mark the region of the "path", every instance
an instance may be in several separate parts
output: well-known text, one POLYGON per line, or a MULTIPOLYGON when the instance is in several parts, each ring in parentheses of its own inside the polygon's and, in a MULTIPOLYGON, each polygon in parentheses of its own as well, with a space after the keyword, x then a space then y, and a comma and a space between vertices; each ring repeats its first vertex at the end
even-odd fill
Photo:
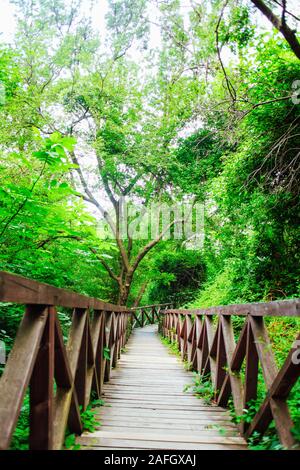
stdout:
POLYGON ((183 390, 186 384, 192 383, 192 373, 186 371, 179 357, 170 354, 167 347, 162 344, 157 333, 157 324, 134 330, 126 346, 126 351, 111 374, 109 383, 105 384, 103 396, 105 403, 104 407, 97 408, 97 415, 101 424, 95 432, 82 434, 76 441, 83 447, 95 450, 108 449, 137 449, 226 450, 237 449, 246 450, 246 443, 238 434, 236 427, 232 424, 228 410, 208 404, 183 390))

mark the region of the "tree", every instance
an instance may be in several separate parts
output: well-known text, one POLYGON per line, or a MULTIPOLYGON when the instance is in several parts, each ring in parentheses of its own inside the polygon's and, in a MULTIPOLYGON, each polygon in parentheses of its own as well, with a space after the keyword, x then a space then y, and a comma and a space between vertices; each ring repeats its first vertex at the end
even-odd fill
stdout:
POLYGON ((300 21, 300 18, 293 13, 287 9, 287 0, 282 0, 282 2, 274 0, 270 2, 274 8, 280 6, 281 10, 280 16, 276 15, 266 2, 262 0, 251 0, 256 7, 271 23, 283 36, 290 46, 292 50, 298 59, 300 59, 300 43, 297 37, 295 29, 290 28, 287 22, 287 16, 297 21, 300 21))
MULTIPOLYGON (((89 19, 80 17, 80 1, 65 9, 62 2, 40 0, 35 2, 18 2, 21 12, 16 53, 20 52, 18 60, 27 87, 20 89, 19 96, 22 100, 24 111, 21 116, 17 112, 14 118, 23 135, 22 142, 30 142, 37 158, 42 157, 36 151, 34 140, 34 129, 39 129, 43 135, 58 136, 77 140, 77 146, 68 152, 69 184, 73 186, 77 196, 95 208, 99 216, 106 220, 113 234, 118 252, 118 257, 112 259, 99 253, 97 243, 89 244, 90 251, 106 270, 111 279, 117 283, 120 303, 126 303, 134 276, 141 262, 161 240, 168 229, 179 221, 174 220, 145 243, 135 243, 129 231, 129 225, 125 228, 126 241, 121 232, 120 223, 123 208, 122 203, 124 197, 137 201, 146 209, 152 200, 164 202, 173 200, 167 175, 171 157, 172 140, 190 117, 196 90, 194 79, 182 75, 184 56, 180 57, 180 65, 164 48, 158 60, 159 73, 157 78, 140 76, 138 68, 126 55, 133 43, 134 38, 144 41, 144 34, 147 29, 147 22, 144 16, 145 2, 135 2, 129 5, 118 2, 112 2, 108 20, 111 36, 112 55, 99 49, 97 38, 90 29, 89 19), (94 160, 93 182, 89 181, 87 169, 94 160), (189 95, 181 95, 182 85, 191 90, 189 95), (47 28, 40 20, 41 15, 48 19, 47 28), (108 211, 108 202, 114 211, 113 217, 108 211), (31 19, 30 28, 25 20, 25 16, 31 19), (56 110, 51 109, 54 96, 56 110), (100 201, 105 192, 106 202, 100 201)), ((66 234, 54 233, 44 241, 48 243, 66 238, 66 234)), ((77 237, 78 242, 88 244, 88 240, 77 237)))

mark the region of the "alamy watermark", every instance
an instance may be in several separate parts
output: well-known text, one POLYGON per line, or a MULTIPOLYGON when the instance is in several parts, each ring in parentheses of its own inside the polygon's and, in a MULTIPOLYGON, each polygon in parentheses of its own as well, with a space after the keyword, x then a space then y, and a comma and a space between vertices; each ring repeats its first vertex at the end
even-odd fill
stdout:
POLYGON ((292 358, 291 359, 293 364, 298 365, 300 364, 300 340, 296 340, 293 345, 294 351, 292 354, 292 358))
POLYGON ((300 104, 300 80, 295 80, 292 84, 292 90, 293 90, 291 98, 292 101, 294 105, 300 104))
POLYGON ((6 349, 4 341, 1 341, 0 339, 0 365, 6 363, 6 349))
POLYGON ((124 197, 119 201, 118 208, 118 220, 115 215, 108 214, 99 227, 99 234, 101 238, 115 238, 115 231, 112 227, 118 227, 118 235, 121 239, 125 240, 129 238, 133 240, 155 240, 158 238, 164 240, 174 239, 175 240, 181 240, 187 249, 202 249, 204 242, 204 205, 200 203, 186 202, 169 204, 165 203, 152 203, 146 207, 142 205, 137 205, 127 202, 124 197))
POLYGON ((5 103, 6 96, 5 85, 0 80, 0 105, 4 105, 5 103))

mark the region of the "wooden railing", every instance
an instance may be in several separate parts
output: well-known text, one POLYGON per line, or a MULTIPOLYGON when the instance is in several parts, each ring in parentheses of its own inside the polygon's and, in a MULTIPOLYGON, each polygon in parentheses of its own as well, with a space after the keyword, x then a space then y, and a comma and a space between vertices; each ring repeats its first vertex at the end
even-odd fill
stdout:
POLYGON ((132 312, 128 309, 30 280, 23 277, 0 272, 0 302, 11 302, 25 305, 25 313, 18 330, 16 338, 0 381, 0 449, 8 449, 26 392, 29 386, 30 402, 30 434, 29 443, 31 449, 60 449, 64 442, 66 427, 78 435, 82 432, 80 409, 85 410, 89 402, 92 389, 99 398, 103 383, 109 379, 111 368, 115 366, 128 337, 131 324, 132 312), (72 308, 72 325, 65 345, 61 327, 57 312, 57 306, 72 308))
POLYGON ((168 303, 163 304, 149 305, 138 307, 133 307, 132 312, 134 320, 133 321, 132 327, 143 327, 147 325, 153 324, 159 321, 160 315, 161 310, 168 307, 171 308, 172 304, 168 303))
POLYGON ((9 302, 25 305, 25 313, 22 320, 0 382, 0 448, 5 449, 9 447, 26 392, 29 390, 30 408, 30 434, 29 443, 31 449, 60 449, 64 441, 66 428, 79 435, 82 431, 80 411, 87 408, 92 391, 100 398, 103 383, 109 380, 111 368, 116 365, 133 326, 144 326, 155 322, 159 317, 162 334, 177 343, 183 359, 187 360, 191 367, 205 377, 209 376, 215 391, 215 400, 221 406, 226 406, 231 396, 236 416, 241 416, 251 400, 256 400, 260 368, 267 392, 257 412, 250 423, 241 422, 240 431, 247 438, 255 432, 264 433, 273 419, 280 441, 285 448, 294 448, 295 444, 291 430, 293 426, 286 399, 300 375, 300 333, 297 337, 282 367, 278 371, 264 319, 269 316, 300 317, 300 299, 266 303, 235 305, 198 310, 164 310, 171 304, 151 305, 130 309, 108 303, 4 272, 0 272, 0 302, 9 302), (72 309, 72 321, 67 341, 64 341, 57 307, 72 309), (239 328, 233 328, 239 316, 239 328), (246 320, 241 324, 243 316, 246 320))
POLYGON ((267 392, 259 408, 250 423, 241 422, 240 431, 247 439, 256 431, 261 434, 265 433, 273 419, 283 448, 297 448, 291 430, 293 425, 287 403, 287 399, 291 390, 298 379, 300 374, 300 333, 296 338, 282 367, 278 370, 264 318, 269 316, 300 317, 300 299, 263 303, 235 305, 197 310, 166 310, 162 312, 161 331, 164 337, 168 337, 173 342, 177 342, 182 358, 190 364, 191 369, 195 370, 203 377, 209 377, 213 385, 217 404, 225 408, 232 397, 235 414, 239 416, 243 415, 251 400, 256 400, 260 367, 267 392), (238 328, 239 334, 236 342, 235 338, 237 331, 233 327, 236 316, 245 318, 243 326, 238 328))

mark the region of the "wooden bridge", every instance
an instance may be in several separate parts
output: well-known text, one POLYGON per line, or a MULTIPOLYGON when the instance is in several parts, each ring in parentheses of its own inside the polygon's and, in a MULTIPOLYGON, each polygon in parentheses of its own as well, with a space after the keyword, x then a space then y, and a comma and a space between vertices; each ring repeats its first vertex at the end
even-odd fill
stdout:
POLYGON ((286 399, 300 375, 300 335, 296 338, 283 365, 278 370, 264 320, 269 316, 300 317, 300 299, 265 303, 235 305, 198 310, 175 310, 166 305, 148 306, 133 310, 103 302, 7 273, 0 272, 0 301, 25 304, 25 313, 0 381, 0 449, 8 449, 25 395, 29 388, 30 404, 30 435, 29 444, 31 449, 62 449, 67 428, 78 435, 78 442, 86 449, 246 449, 246 440, 256 431, 263 434, 273 419, 281 442, 285 448, 298 448, 291 431, 293 426, 286 399), (248 406, 249 401, 256 398, 261 369, 267 393, 250 423, 243 422, 237 427, 232 423, 227 409, 228 401, 232 398, 235 413, 240 416, 248 406), (214 394, 211 404, 195 397, 191 391, 183 393, 183 388, 192 381, 191 372, 186 369, 197 371, 203 377, 210 377, 214 394), (99 428, 93 433, 83 433, 80 411, 88 406, 92 394, 104 399, 105 405, 95 411, 99 416, 99 428), (73 309, 72 324, 66 341, 63 335, 59 317, 59 308, 73 309), (157 335, 157 324, 162 335, 178 345, 185 368, 176 356, 170 354, 157 335))

